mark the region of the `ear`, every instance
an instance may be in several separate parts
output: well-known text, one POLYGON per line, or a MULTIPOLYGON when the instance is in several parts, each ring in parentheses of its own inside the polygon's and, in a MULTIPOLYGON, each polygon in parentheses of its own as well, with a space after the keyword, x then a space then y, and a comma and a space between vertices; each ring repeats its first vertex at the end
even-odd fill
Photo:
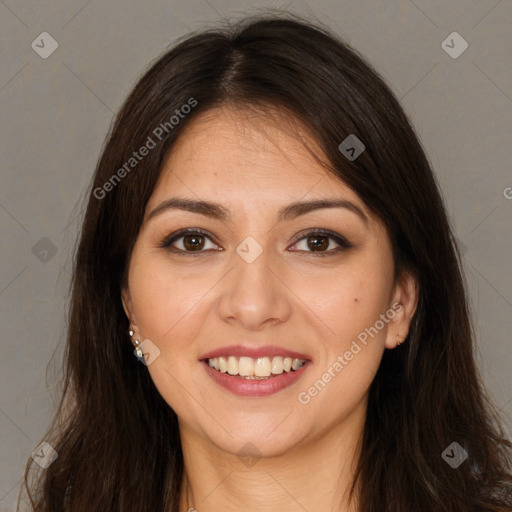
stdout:
POLYGON ((391 304, 391 309, 395 311, 395 316, 389 320, 385 346, 386 348, 391 349, 396 348, 398 344, 404 341, 409 333, 410 324, 417 307, 419 290, 417 280, 409 271, 403 271, 395 287, 391 304))
POLYGON ((130 322, 131 327, 135 332, 138 328, 131 297, 130 293, 128 288, 123 288, 121 291, 121 299, 123 306, 123 308, 130 322))

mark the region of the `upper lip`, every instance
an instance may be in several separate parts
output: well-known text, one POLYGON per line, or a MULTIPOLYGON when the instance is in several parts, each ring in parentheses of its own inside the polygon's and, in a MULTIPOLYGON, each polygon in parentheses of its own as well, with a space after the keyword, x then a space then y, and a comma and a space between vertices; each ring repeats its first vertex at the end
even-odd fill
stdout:
POLYGON ((278 356, 295 358, 299 359, 310 360, 308 355, 284 348, 271 345, 251 347, 240 345, 230 345, 228 346, 220 347, 213 350, 200 356, 200 360, 210 359, 223 356, 248 357, 254 358, 254 359, 267 356, 278 356))

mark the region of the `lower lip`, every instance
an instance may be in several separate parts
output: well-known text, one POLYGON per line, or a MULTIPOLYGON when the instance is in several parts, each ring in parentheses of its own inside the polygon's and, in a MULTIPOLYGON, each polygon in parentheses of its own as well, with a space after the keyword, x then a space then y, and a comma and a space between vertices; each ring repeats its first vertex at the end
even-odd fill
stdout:
POLYGON ((226 389, 236 395, 258 397, 271 395, 295 383, 303 374, 311 362, 307 360, 302 367, 294 371, 282 373, 266 379, 245 379, 240 377, 232 376, 227 373, 220 372, 210 367, 207 361, 202 361, 206 371, 211 378, 218 384, 226 389))

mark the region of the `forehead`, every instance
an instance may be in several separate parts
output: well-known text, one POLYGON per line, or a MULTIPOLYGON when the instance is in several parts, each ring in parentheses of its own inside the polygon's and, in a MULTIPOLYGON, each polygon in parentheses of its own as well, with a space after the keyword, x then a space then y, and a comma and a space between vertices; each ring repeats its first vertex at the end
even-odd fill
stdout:
POLYGON ((363 204, 349 187, 326 171, 317 158, 328 164, 328 159, 308 130, 300 121, 284 113, 238 109, 226 107, 219 107, 197 115, 183 131, 165 160, 160 176, 148 205, 149 209, 172 194, 203 199, 207 198, 234 205, 244 200, 258 201, 271 207, 271 202, 281 206, 285 202, 304 198, 315 199, 330 197, 342 197, 356 202, 366 211, 363 204))

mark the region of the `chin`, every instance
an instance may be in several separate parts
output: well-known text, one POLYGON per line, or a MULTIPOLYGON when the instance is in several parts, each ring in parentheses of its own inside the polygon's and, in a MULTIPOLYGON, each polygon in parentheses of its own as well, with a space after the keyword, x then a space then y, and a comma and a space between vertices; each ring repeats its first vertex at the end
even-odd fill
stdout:
POLYGON ((267 458, 274 457, 278 457, 290 452, 292 448, 302 441, 302 437, 298 432, 287 430, 282 423, 279 427, 280 420, 275 422, 272 428, 260 425, 256 422, 252 422, 249 430, 246 423, 235 426, 232 424, 226 428, 229 434, 223 430, 221 436, 217 430, 214 436, 206 434, 214 445, 220 450, 239 457, 251 457, 256 458, 263 457, 267 458))

